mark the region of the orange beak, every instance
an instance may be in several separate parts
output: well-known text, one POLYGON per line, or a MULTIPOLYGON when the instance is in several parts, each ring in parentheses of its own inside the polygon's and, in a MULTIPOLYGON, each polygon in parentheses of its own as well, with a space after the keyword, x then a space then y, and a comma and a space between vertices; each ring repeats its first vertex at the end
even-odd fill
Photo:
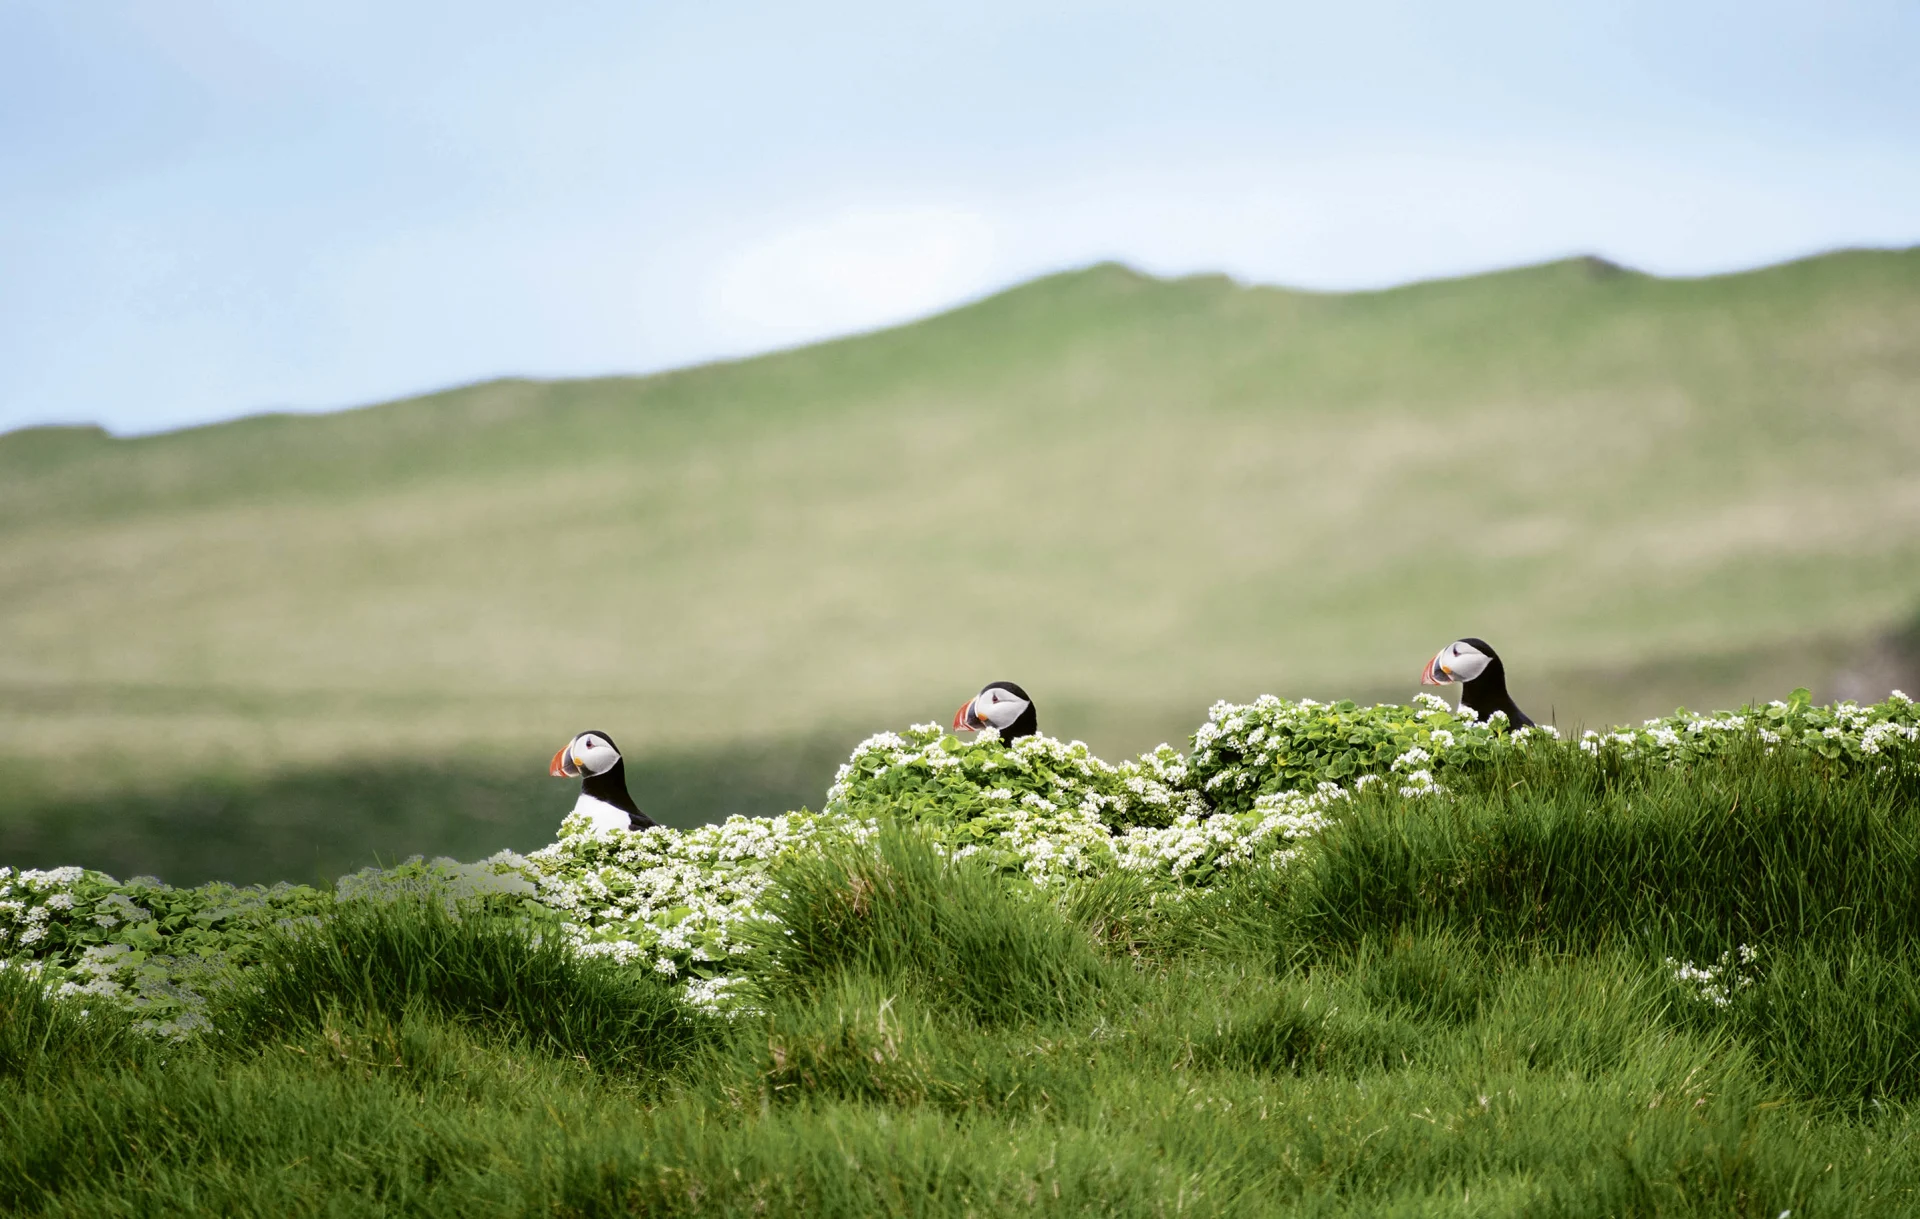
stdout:
POLYGON ((980 725, 974 722, 974 718, 972 714, 973 700, 969 699, 966 703, 962 704, 956 713, 952 726, 955 731, 977 731, 980 725))
POLYGON ((1446 652, 1444 648, 1423 667, 1420 680, 1422 684, 1433 685, 1451 684, 1453 680, 1450 670, 1439 662, 1446 652))
POLYGON ((568 746, 563 746, 553 757, 550 764, 550 776, 566 778, 577 777, 579 771, 572 766, 571 760, 567 755, 568 746))

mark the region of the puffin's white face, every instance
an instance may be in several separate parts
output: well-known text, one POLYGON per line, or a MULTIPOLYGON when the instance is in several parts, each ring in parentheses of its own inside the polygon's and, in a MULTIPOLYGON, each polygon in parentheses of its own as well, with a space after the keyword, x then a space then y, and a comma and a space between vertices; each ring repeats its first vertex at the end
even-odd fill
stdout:
POLYGON ((995 687, 985 691, 973 701, 977 718, 998 729, 1007 729, 1029 708, 1030 703, 1001 688, 995 687))
POLYGON ((597 732, 583 732, 575 737, 555 755, 550 766, 550 774, 555 777, 578 777, 604 774, 620 761, 620 755, 608 739, 597 732))
POLYGON ((1471 644, 1464 641, 1456 641, 1440 651, 1424 668, 1421 679, 1422 683, 1441 685, 1472 681, 1486 669, 1491 658, 1471 644))
POLYGON ((954 725, 956 730, 975 731, 987 726, 1003 730, 1011 726, 1031 704, 1027 701, 1000 687, 990 687, 961 707, 955 718, 954 725))

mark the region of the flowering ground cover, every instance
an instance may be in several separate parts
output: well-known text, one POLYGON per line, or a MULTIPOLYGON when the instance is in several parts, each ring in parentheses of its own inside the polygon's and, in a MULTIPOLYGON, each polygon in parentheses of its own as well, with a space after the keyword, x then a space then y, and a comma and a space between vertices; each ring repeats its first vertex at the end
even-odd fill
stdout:
POLYGON ((1111 764, 1050 738, 956 740, 928 724, 861 743, 813 811, 678 830, 597 833, 574 819, 541 851, 363 871, 333 888, 176 888, 67 869, 0 876, 0 1207, 48 1214, 215 1209, 280 1213, 740 1212, 980 1212, 1909 1214, 1920 1201, 1920 951, 1920 708, 1907 698, 1818 708, 1802 695, 1735 713, 1676 716, 1575 741, 1462 719, 1436 699, 1405 707, 1260 701, 1215 707, 1190 746, 1111 764))

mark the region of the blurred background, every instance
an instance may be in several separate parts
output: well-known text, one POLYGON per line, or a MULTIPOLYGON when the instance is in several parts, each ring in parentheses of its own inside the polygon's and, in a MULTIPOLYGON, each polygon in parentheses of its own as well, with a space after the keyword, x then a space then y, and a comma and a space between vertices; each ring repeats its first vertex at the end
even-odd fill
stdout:
POLYGON ((992 678, 1034 692, 1044 730, 1115 757, 1188 736, 1216 698, 1407 699, 1425 658, 1466 633, 1495 643, 1521 706, 1566 730, 1787 694, 1877 698, 1920 674, 1920 11, 1909 5, 963 5, 507 5, 9 1, 0 24, 0 863, 76 863, 173 881, 315 879, 416 852, 470 857, 546 843, 576 794, 544 767, 575 730, 602 729, 623 746, 640 806, 670 824, 818 806, 839 760, 869 732, 939 719, 992 678))

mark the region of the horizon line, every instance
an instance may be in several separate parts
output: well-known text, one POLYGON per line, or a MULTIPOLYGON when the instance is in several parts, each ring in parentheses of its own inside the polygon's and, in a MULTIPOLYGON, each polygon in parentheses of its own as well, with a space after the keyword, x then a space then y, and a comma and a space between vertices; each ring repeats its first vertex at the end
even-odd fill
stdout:
POLYGON ((167 436, 261 419, 318 417, 376 409, 492 385, 516 382, 549 385, 614 380, 641 380, 724 367, 858 340, 923 325, 1050 281, 1075 277, 1110 268, 1159 284, 1219 278, 1244 291, 1271 291, 1330 299, 1380 295, 1434 285, 1464 282, 1585 261, 1615 273, 1666 283, 1693 283, 1751 275, 1830 258, 1859 254, 1909 254, 1920 250, 1919 242, 1905 245, 1839 245, 1761 263, 1698 274, 1662 274, 1641 269, 1589 250, 1534 261, 1504 264, 1474 271, 1412 278, 1373 288, 1319 289, 1238 278, 1225 271, 1198 271, 1163 275, 1144 270, 1122 257, 1106 257, 1034 274, 905 319, 800 342, 646 369, 556 374, 498 372, 360 402, 309 407, 271 406, 148 430, 117 432, 95 421, 34 422, 0 430, 0 442, 32 431, 95 431, 117 441, 167 436))

